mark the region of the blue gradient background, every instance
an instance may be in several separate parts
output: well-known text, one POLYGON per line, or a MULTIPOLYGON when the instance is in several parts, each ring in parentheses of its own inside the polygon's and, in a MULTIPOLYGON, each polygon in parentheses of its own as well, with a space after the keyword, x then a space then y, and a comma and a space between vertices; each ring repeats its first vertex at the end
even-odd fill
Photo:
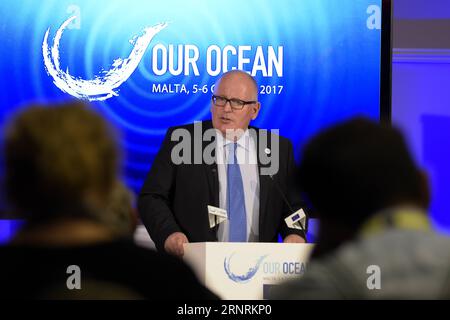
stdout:
POLYGON ((124 153, 123 173, 128 185, 135 191, 139 190, 168 127, 209 118, 210 94, 151 94, 152 83, 183 83, 189 86, 194 85, 213 84, 216 78, 208 76, 205 69, 206 48, 213 44, 223 47, 227 45, 284 46, 283 77, 263 78, 260 73, 255 77, 260 85, 284 85, 281 95, 260 95, 262 110, 253 125, 265 128, 279 128, 281 133, 292 140, 296 149, 312 134, 326 126, 359 113, 379 119, 380 59, 380 30, 369 30, 366 26, 368 6, 374 4, 381 6, 381 0, 284 0, 272 1, 250 0, 211 1, 200 0, 186 1, 170 0, 162 2, 117 0, 113 1, 7 0, 0 3, 0 34, 2 41, 0 48, 0 126, 2 130, 10 115, 29 102, 49 102, 62 101, 72 98, 54 85, 44 68, 41 46, 46 29, 50 28, 50 42, 63 21, 74 14, 67 9, 73 4, 80 8, 80 29, 66 29, 61 41, 61 69, 68 67, 72 75, 91 79, 103 69, 109 69, 114 59, 127 57, 132 47, 129 41, 134 35, 139 35, 144 27, 167 21, 171 24, 155 37, 139 66, 128 80, 120 87, 119 96, 92 105, 122 132, 120 145, 124 153), (200 76, 154 76, 151 67, 151 47, 157 43, 168 44, 194 44, 199 48, 200 56, 198 63, 200 76))

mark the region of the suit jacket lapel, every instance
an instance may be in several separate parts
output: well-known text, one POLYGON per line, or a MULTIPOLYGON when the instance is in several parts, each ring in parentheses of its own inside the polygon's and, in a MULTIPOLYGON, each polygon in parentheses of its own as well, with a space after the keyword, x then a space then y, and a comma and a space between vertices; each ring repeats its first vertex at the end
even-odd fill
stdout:
POLYGON ((250 132, 252 135, 256 145, 256 149, 258 162, 259 187, 260 191, 259 198, 259 240, 264 239, 264 228, 265 218, 267 214, 267 204, 269 192, 270 182, 271 184, 270 178, 266 175, 261 175, 261 169, 270 165, 271 164, 265 164, 261 162, 260 155, 260 148, 266 149, 266 146, 260 146, 260 142, 258 138, 259 133, 258 129, 252 127, 250 132))
MULTIPOLYGON (((208 183, 208 187, 210 203, 206 205, 211 205, 216 207, 220 207, 219 193, 219 189, 218 170, 216 161, 210 164, 206 163, 203 158, 202 162, 205 170, 208 183)), ((215 137, 213 141, 204 141, 202 138, 202 153, 206 147, 212 143, 214 144, 214 150, 212 155, 214 160, 216 155, 215 152, 215 146, 216 142, 215 137)), ((215 228, 210 228, 211 237, 217 241, 217 230, 218 226, 213 227, 215 228)), ((203 132, 208 129, 212 128, 212 125, 210 121, 203 121, 203 132)))
POLYGON ((217 165, 215 164, 205 164, 204 167, 205 167, 208 183, 210 197, 211 201, 210 205, 212 205, 216 207, 220 207, 219 194, 219 183, 218 178, 217 165))
MULTIPOLYGON (((218 171, 217 164, 215 161, 212 163, 206 163, 204 158, 202 162, 206 172, 208 183, 211 201, 210 205, 214 206, 219 207, 219 190, 218 171)), ((205 148, 209 145, 213 144, 213 151, 212 156, 214 160, 216 155, 215 148, 216 144, 216 140, 214 137, 212 141, 206 141, 202 140, 202 152, 204 152, 205 148)), ((203 121, 203 134, 207 130, 212 128, 212 125, 210 121, 203 121)))

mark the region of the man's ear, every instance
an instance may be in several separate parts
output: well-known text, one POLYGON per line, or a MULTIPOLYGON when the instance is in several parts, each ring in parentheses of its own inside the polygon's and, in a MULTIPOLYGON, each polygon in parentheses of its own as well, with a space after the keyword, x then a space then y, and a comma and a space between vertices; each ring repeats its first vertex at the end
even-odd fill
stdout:
POLYGON ((261 105, 260 102, 257 102, 253 107, 253 111, 252 120, 255 120, 257 117, 258 116, 261 105))

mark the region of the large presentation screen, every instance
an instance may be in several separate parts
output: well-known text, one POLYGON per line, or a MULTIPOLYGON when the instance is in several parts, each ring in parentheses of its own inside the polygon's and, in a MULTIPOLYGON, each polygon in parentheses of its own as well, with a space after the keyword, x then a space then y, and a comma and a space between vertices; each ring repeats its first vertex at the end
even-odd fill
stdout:
POLYGON ((297 150, 307 138, 325 126, 356 115, 365 115, 378 120, 381 116, 382 75, 386 66, 382 61, 383 41, 382 14, 384 1, 378 0, 195 0, 135 1, 123 0, 92 1, 88 0, 5 0, 0 2, 0 75, 0 124, 1 130, 14 112, 32 102, 59 102, 71 99, 82 99, 87 101, 122 133, 119 144, 124 153, 123 174, 128 185, 137 192, 140 188, 168 127, 210 118, 210 103, 214 83, 223 72, 237 68, 249 72, 258 82, 261 111, 253 126, 280 130, 280 134, 291 139, 297 150))

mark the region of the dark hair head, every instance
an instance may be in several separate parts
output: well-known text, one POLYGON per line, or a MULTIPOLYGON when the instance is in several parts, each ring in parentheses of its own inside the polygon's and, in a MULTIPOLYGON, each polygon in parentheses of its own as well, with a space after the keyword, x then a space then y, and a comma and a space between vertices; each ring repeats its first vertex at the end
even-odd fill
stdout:
POLYGON ((7 130, 5 143, 6 171, 6 192, 11 203, 24 218, 33 221, 44 221, 71 211, 76 214, 76 210, 68 209, 82 207, 86 197, 94 195, 97 201, 106 199, 117 174, 118 155, 115 143, 110 129, 100 115, 96 114, 87 106, 80 102, 74 102, 65 104, 44 106, 40 105, 31 106, 16 116, 7 130))
POLYGON ((363 118, 354 119, 327 129, 310 140, 304 148, 299 170, 299 182, 304 193, 316 210, 320 218, 344 223, 349 226, 357 226, 370 216, 378 211, 388 207, 407 204, 417 205, 423 208, 428 207, 428 194, 423 177, 415 164, 399 131, 391 127, 379 124, 363 118))

